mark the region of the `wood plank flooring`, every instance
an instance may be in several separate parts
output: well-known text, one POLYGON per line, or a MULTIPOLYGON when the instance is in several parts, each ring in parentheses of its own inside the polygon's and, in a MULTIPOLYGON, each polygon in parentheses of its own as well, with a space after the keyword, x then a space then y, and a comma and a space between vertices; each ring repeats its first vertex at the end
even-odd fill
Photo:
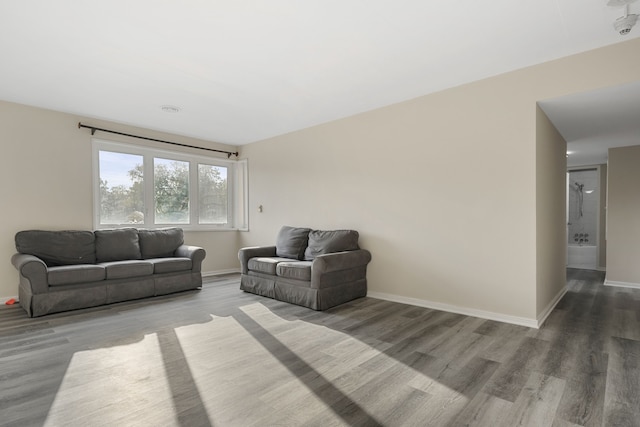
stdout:
POLYGON ((203 290, 30 319, 19 306, 0 308, 0 426, 487 426, 640 426, 640 290, 602 286, 603 272, 568 269, 568 292, 540 330, 368 298, 363 298, 322 313, 241 292, 237 274, 207 281, 203 290))

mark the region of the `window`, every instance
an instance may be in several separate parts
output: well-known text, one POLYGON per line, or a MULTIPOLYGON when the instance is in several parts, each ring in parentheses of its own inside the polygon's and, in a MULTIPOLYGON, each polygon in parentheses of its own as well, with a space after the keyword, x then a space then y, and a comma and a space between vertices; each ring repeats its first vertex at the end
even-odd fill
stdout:
POLYGON ((235 161, 168 151, 157 150, 146 147, 115 143, 101 140, 93 140, 94 160, 95 228, 126 226, 146 227, 150 228, 175 225, 187 229, 246 229, 247 220, 246 203, 246 161, 235 161))
POLYGON ((143 172, 141 166, 143 162, 143 157, 139 155, 102 151, 101 150, 99 160, 100 177, 99 182, 100 221, 107 224, 122 224, 126 223, 135 224, 144 222, 144 203, 143 172))
POLYGON ((154 166, 153 172, 154 176, 154 192, 155 222, 166 224, 189 224, 190 215, 189 212, 189 203, 190 199, 189 188, 189 162, 158 158, 153 158, 154 166))
POLYGON ((205 164, 198 164, 198 180, 199 186, 198 190, 199 204, 199 214, 198 216, 200 224, 219 224, 224 222, 228 215, 227 178, 227 167, 216 166, 205 164))

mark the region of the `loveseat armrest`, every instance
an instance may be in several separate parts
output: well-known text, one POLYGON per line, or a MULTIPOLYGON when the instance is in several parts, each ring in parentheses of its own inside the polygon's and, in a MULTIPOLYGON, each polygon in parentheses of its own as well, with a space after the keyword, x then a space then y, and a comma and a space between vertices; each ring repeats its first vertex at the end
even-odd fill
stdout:
POLYGON ((186 245, 180 245, 173 254, 178 257, 190 258, 192 261, 192 272, 200 272, 202 263, 206 255, 206 251, 201 247, 186 245))
POLYGON ((359 270, 365 273, 367 264, 371 261, 371 253, 365 249, 358 249, 358 250, 339 252, 320 255, 314 259, 311 270, 311 288, 320 288, 323 282, 322 278, 325 274, 346 270, 359 270))
POLYGON ((48 268, 44 261, 33 255, 17 253, 12 256, 11 261, 14 266, 19 272, 21 282, 27 282, 31 289, 32 294, 40 294, 48 292, 48 268))
POLYGON ((256 257, 276 257, 276 246, 257 246, 255 247, 249 247, 241 248, 238 253, 238 257, 241 265, 241 270, 242 274, 248 274, 248 263, 249 259, 256 257))

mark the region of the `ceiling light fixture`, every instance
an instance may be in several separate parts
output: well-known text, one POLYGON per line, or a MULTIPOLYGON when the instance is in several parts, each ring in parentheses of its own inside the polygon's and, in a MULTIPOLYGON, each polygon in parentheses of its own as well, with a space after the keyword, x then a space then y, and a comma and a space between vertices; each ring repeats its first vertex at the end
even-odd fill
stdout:
POLYGON ((621 35, 627 35, 631 30, 636 23, 638 18, 638 14, 629 14, 629 4, 634 2, 637 0, 609 0, 607 4, 608 6, 617 7, 625 7, 625 15, 619 18, 614 21, 613 25, 616 31, 621 35))
POLYGON ((160 107, 163 112, 168 113, 178 113, 182 110, 179 107, 171 105, 163 105, 160 107))

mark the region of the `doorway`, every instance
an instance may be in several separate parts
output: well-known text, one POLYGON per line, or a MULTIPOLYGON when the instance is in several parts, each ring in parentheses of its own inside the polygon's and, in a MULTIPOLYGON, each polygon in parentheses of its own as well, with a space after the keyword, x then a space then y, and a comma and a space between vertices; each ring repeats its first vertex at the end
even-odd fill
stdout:
POLYGON ((567 173, 567 267, 574 268, 596 270, 598 266, 598 250, 600 195, 600 172, 598 166, 588 168, 570 169, 567 173))

